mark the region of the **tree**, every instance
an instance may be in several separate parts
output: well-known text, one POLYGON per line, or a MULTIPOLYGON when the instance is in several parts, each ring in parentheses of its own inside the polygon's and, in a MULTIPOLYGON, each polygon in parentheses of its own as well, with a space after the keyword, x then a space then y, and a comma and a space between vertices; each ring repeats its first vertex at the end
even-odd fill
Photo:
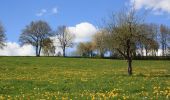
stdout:
POLYGON ((43 47, 42 45, 43 49, 42 47, 43 53, 46 57, 47 56, 54 56, 55 54, 55 47, 53 43, 52 39, 48 38, 46 39, 44 39, 43 42, 43 47))
POLYGON ((167 56, 170 56, 170 28, 168 28, 168 47, 167 56))
POLYGON ((115 15, 112 15, 111 18, 108 23, 106 28, 108 31, 109 37, 108 35, 108 40, 110 40, 110 45, 114 48, 127 60, 128 64, 128 74, 131 75, 132 75, 132 58, 134 54, 135 51, 136 53, 136 44, 141 40, 139 39, 143 39, 147 38, 141 33, 143 32, 140 27, 140 26, 142 22, 137 14, 137 12, 133 9, 131 9, 131 10, 127 12, 128 11, 123 11, 115 15))
POLYGON ((168 37, 169 33, 168 35, 169 31, 168 33, 169 30, 167 26, 161 24, 160 27, 160 40, 162 48, 162 56, 166 56, 168 45, 167 41, 168 43, 168 37))
POLYGON ((79 56, 88 57, 93 57, 93 52, 95 49, 96 48, 95 43, 91 42, 89 42, 83 43, 81 41, 77 47, 78 53, 81 55, 79 56))
POLYGON ((2 48, 6 45, 4 43, 6 39, 5 30, 2 24, 0 22, 0 48, 2 48))
POLYGON ((73 47, 73 44, 75 36, 69 32, 68 28, 65 26, 59 26, 57 31, 56 34, 57 38, 59 42, 59 47, 61 47, 63 51, 63 56, 65 57, 66 56, 65 53, 66 48, 71 47, 73 47))
POLYGON ((87 56, 86 48, 85 43, 80 42, 77 47, 77 53, 81 56, 87 56))
POLYGON ((95 44, 97 49, 98 49, 100 53, 100 57, 103 58, 104 57, 104 53, 107 51, 106 42, 105 43, 106 39, 106 30, 102 29, 104 30, 100 30, 94 35, 93 40, 95 44))
POLYGON ((19 40, 21 44, 21 45, 28 44, 29 44, 35 47, 36 49, 36 56, 40 56, 41 51, 44 44, 44 40, 45 40, 51 37, 52 35, 53 37, 53 32, 52 34, 51 29, 47 22, 39 20, 40 21, 33 21, 28 25, 26 27, 21 34, 19 40))
POLYGON ((156 56, 157 51, 158 53, 159 45, 157 41, 158 41, 158 36, 157 38, 158 34, 158 30, 157 30, 158 28, 156 24, 143 24, 139 26, 141 27, 140 28, 144 31, 141 33, 145 38, 141 38, 139 42, 139 46, 138 44, 140 51, 141 49, 143 53, 143 49, 145 49, 145 53, 147 53, 144 55, 148 56, 148 53, 152 52, 151 53, 152 56, 156 56))

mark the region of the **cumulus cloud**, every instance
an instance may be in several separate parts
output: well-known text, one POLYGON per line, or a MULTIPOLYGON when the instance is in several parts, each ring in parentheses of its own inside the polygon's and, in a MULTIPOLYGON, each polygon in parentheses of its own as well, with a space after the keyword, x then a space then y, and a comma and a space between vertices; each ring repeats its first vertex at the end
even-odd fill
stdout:
POLYGON ((75 42, 82 42, 89 41, 92 37, 97 31, 97 28, 93 25, 87 22, 83 22, 74 26, 68 27, 69 31, 76 36, 75 42))
POLYGON ((142 8, 149 10, 151 10, 155 13, 153 14, 159 15, 163 13, 169 13, 170 15, 170 0, 130 0, 131 5, 132 4, 135 4, 135 8, 138 9, 144 9, 142 8))
POLYGON ((35 55, 35 51, 33 47, 30 45, 25 45, 21 47, 18 43, 14 42, 7 42, 5 47, 2 49, 0 49, 0 56, 34 56, 35 55))

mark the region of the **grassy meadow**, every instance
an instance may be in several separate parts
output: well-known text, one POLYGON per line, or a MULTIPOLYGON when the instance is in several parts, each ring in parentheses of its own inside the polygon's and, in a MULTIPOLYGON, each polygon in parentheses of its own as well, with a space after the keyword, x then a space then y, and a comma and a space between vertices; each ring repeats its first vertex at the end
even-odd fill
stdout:
POLYGON ((80 58, 69 58, 47 57, 0 57, 0 100, 6 99, 11 100, 33 100, 37 99, 48 100, 82 100, 118 100, 170 100, 170 61, 158 60, 137 60, 133 61, 133 75, 128 77, 127 70, 127 62, 124 60, 98 59, 80 58))

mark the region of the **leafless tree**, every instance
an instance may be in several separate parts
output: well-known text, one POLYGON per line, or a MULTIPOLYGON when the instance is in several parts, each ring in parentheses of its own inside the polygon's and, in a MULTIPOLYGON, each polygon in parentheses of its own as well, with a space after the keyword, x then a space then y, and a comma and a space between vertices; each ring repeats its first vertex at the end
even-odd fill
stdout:
POLYGON ((170 36, 169 32, 169 28, 166 26, 162 24, 160 26, 160 41, 162 48, 162 56, 166 56, 168 45, 168 39, 170 36))
POLYGON ((66 48, 71 47, 73 47, 73 44, 75 36, 72 34, 70 32, 66 26, 59 26, 56 33, 57 38, 59 42, 59 47, 61 47, 63 51, 63 55, 65 58, 66 54, 65 55, 66 48))
POLYGON ((141 38, 145 38, 146 37, 141 34, 142 32, 140 25, 141 25, 143 21, 142 21, 135 10, 136 9, 132 9, 129 11, 123 11, 115 15, 112 15, 110 19, 106 28, 108 31, 109 37, 108 35, 108 40, 110 40, 110 45, 114 48, 127 60, 128 64, 128 74, 131 75, 132 75, 132 58, 135 51, 136 53, 136 43, 140 41, 141 38))
POLYGON ((28 25, 26 27, 21 34, 19 40, 21 44, 22 45, 26 44, 30 44, 36 48, 36 56, 40 56, 41 51, 43 46, 44 40, 49 38, 54 35, 53 34, 51 31, 51 29, 47 22, 39 20, 40 21, 33 21, 28 25))
POLYGON ((145 53, 147 53, 144 55, 148 56, 148 53, 152 52, 151 53, 152 56, 156 56, 157 51, 158 53, 159 45, 157 41, 158 41, 158 36, 157 38, 158 34, 158 26, 155 24, 145 24, 147 23, 143 24, 139 27, 143 30, 142 35, 146 37, 145 38, 141 38, 139 42, 140 42, 140 47, 142 47, 138 49, 141 49, 143 52, 143 47, 145 49, 145 53))
POLYGON ((93 42, 95 43, 97 51, 98 49, 100 53, 100 57, 103 58, 104 56, 104 54, 107 50, 106 44, 107 46, 106 42, 107 36, 107 31, 103 29, 102 31, 102 29, 100 30, 95 34, 93 38, 93 42))

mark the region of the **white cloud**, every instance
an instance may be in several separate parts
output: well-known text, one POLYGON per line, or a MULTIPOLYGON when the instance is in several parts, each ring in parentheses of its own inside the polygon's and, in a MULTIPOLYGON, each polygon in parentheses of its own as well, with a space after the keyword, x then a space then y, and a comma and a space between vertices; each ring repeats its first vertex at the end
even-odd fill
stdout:
POLYGON ((46 15, 54 15, 58 14, 58 10, 57 7, 53 7, 55 8, 51 8, 47 10, 48 9, 42 9, 37 13, 36 14, 37 17, 40 17, 46 15))
MULTIPOLYGON (((97 31, 96 27, 93 25, 87 22, 83 22, 74 26, 68 26, 68 28, 72 35, 73 34, 75 35, 75 39, 74 41, 75 43, 84 42, 90 41, 92 37, 97 31)), ((63 53, 62 49, 58 46, 60 46, 59 44, 59 40, 58 42, 57 37, 53 37, 50 39, 53 39, 54 43, 54 44, 56 47, 56 54, 59 52, 63 53)), ((73 51, 75 50, 75 46, 74 48, 70 49, 72 48, 67 48, 66 53, 66 55, 70 55, 72 54, 68 54, 71 52, 69 51, 73 51), (67 51, 68 49, 68 52, 67 51)))
POLYGON ((68 27, 70 32, 76 36, 75 42, 82 42, 89 41, 92 37, 97 31, 97 28, 93 25, 87 22, 83 22, 81 23, 76 25, 72 27, 68 27))
POLYGON ((152 10, 154 13, 155 14, 159 15, 163 13, 161 12, 166 13, 170 13, 170 0, 130 0, 131 5, 132 4, 135 4, 135 8, 138 9, 142 9, 142 8, 150 10, 152 10))
POLYGON ((30 45, 25 45, 21 47, 18 43, 14 42, 7 42, 5 47, 2 49, 0 49, 0 55, 3 56, 34 56, 35 55, 35 51, 33 47, 30 45))
POLYGON ((47 10, 45 9, 41 9, 40 12, 37 13, 36 16, 40 17, 46 14, 47 12, 47 10))
MULTIPOLYGON (((18 43, 14 42, 7 42, 5 47, 2 49, 0 49, 0 56, 35 56, 35 48, 31 45, 26 45, 20 46, 18 43)), ((57 46, 58 46, 56 42, 54 42, 55 47, 56 46, 56 51, 55 49, 56 55, 59 51, 60 52, 62 53, 62 49, 58 47, 57 46)), ((43 55, 42 51, 41 54, 42 55, 43 55)))
POLYGON ((52 14, 57 14, 58 12, 58 10, 55 6, 52 10, 52 14))

